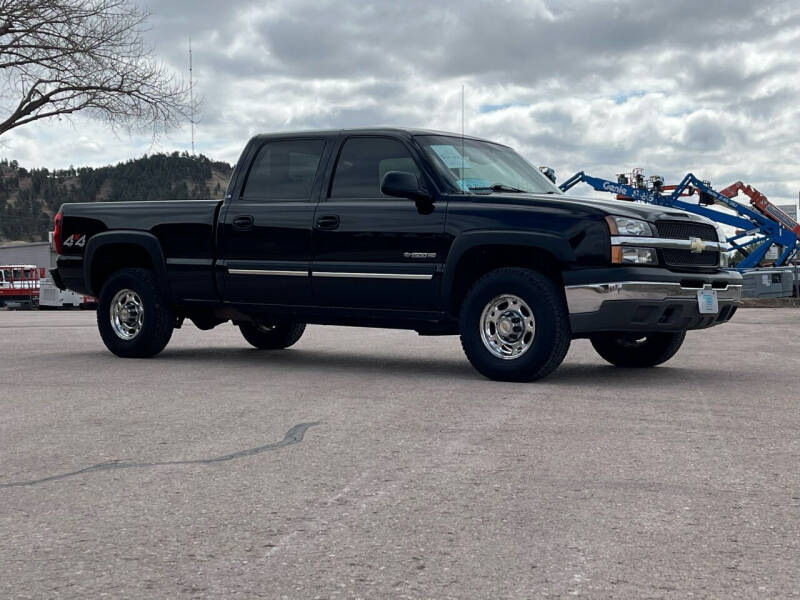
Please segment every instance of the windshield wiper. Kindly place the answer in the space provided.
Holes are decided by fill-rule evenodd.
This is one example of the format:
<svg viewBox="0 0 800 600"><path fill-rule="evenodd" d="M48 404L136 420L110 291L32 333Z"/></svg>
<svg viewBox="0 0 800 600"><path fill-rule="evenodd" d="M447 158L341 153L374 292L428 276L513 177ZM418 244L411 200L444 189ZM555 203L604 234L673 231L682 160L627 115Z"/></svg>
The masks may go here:
<svg viewBox="0 0 800 600"><path fill-rule="evenodd" d="M495 183L490 186L473 187L469 187L469 191L480 190L497 192L520 193L526 193L528 191L514 187L499 183Z"/></svg>

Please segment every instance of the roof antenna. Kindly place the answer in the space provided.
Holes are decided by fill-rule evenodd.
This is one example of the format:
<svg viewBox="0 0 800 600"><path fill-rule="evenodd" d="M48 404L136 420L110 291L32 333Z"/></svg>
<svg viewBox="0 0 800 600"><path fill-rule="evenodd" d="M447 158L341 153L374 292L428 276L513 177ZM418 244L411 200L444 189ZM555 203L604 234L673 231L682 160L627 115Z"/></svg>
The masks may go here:
<svg viewBox="0 0 800 600"><path fill-rule="evenodd" d="M192 50L191 37L189 37L189 71L190 79L189 83L190 99L190 113L191 135L191 152L193 156L195 153L195 120L194 109L195 111L193 96L193 73Z"/></svg>
<svg viewBox="0 0 800 600"><path fill-rule="evenodd" d="M464 148L464 124L465 120L464 116L465 112L464 108L465 106L464 97L465 99L465 87L462 83L461 96L461 173L462 187L464 187L464 178L465 174L464 171L465 167Z"/></svg>

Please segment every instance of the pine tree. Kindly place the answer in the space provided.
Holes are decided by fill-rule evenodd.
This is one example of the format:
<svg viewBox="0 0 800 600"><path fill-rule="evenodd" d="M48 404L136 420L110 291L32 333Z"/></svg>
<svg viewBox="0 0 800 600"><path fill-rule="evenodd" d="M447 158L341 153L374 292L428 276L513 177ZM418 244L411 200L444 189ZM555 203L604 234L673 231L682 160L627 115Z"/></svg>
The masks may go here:
<svg viewBox="0 0 800 600"><path fill-rule="evenodd" d="M64 170L33 169L29 172L13 161L0 162L0 167L8 167L7 171L0 171L0 240L18 240L31 241L46 240L48 230L52 228L52 217L62 203L71 202L164 200L169 199L207 199L221 196L222 190L217 182L212 197L210 185L215 177L229 178L233 168L227 163L211 160L204 156L191 156L186 153L148 155L111 166L97 168L72 166Z"/></svg>

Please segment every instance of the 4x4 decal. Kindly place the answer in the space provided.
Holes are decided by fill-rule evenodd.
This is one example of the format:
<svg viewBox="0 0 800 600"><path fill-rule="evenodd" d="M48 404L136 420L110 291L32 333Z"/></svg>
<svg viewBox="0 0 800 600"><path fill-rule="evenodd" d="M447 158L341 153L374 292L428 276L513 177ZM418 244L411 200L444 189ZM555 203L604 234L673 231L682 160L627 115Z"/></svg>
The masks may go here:
<svg viewBox="0 0 800 600"><path fill-rule="evenodd" d="M63 247L73 247L71 246L80 247L84 247L86 243L86 235L77 234L73 234L65 239L62 244Z"/></svg>

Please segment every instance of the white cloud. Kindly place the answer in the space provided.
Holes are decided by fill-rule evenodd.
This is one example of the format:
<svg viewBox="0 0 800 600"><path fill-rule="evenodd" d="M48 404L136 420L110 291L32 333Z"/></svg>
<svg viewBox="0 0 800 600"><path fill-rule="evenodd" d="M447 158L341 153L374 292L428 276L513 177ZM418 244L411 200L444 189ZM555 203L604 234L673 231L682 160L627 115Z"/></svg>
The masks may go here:
<svg viewBox="0 0 800 600"><path fill-rule="evenodd" d="M690 170L721 187L742 178L778 202L792 202L800 186L798 169L800 118L800 67L795 55L800 36L800 5L792 1L719 0L704 2L681 0L666 3L575 0L570 3L540 0L489 3L478 0L339 2L316 0L280 0L275 2L194 0L151 1L152 29L148 35L155 49L180 75L186 72L189 34L193 40L197 89L205 100L197 134L197 151L233 162L247 138L258 131L390 125L456 130L460 128L460 89L465 84L467 132L510 143L536 164L553 165L562 179L578 169L606 177L640 166L674 181ZM0 153L30 165L103 164L158 150L189 149L188 126L153 144L147 137L116 137L98 124L77 116L72 124L35 124L2 137Z"/></svg>

